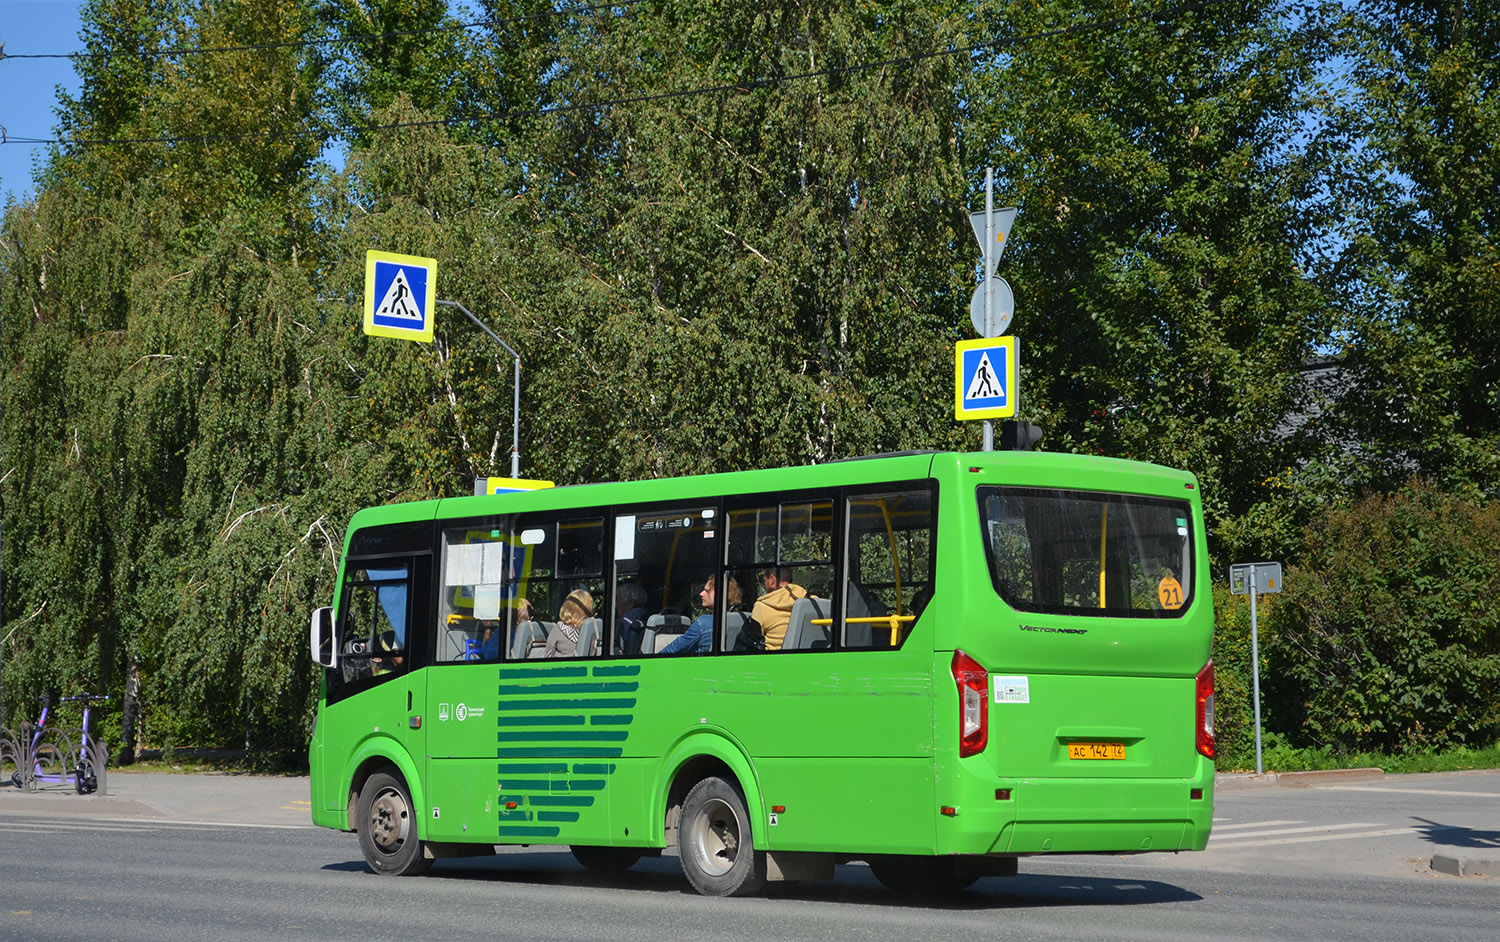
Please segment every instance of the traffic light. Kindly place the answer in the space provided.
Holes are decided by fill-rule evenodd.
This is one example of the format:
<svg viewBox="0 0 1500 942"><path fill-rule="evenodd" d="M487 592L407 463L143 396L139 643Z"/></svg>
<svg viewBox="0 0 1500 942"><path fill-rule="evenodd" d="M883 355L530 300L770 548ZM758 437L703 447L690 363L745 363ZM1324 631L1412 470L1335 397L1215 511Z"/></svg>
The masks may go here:
<svg viewBox="0 0 1500 942"><path fill-rule="evenodd" d="M1043 434L1041 429L1029 422L1008 420L1001 423L1000 450L1029 450L1042 439Z"/></svg>

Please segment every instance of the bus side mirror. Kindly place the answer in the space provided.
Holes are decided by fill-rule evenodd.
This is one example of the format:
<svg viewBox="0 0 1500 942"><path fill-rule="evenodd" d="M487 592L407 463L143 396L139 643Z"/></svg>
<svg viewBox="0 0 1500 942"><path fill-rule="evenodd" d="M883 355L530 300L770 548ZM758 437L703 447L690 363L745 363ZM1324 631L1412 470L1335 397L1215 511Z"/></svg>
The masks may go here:
<svg viewBox="0 0 1500 942"><path fill-rule="evenodd" d="M312 658L319 665L328 668L337 667L337 648L335 642L333 612L332 607L325 607L316 608L311 617L309 638Z"/></svg>

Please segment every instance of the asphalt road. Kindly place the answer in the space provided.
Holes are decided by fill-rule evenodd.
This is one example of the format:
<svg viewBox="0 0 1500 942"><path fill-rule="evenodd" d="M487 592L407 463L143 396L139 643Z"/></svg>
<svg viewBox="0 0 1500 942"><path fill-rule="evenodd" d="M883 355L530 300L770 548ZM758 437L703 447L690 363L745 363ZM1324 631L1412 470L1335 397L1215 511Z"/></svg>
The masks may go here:
<svg viewBox="0 0 1500 942"><path fill-rule="evenodd" d="M106 798L0 793L0 939L380 939L503 938L596 940L954 938L1225 939L1493 939L1500 935L1500 877L1452 877L1430 869L1431 855L1446 849L1484 857L1500 856L1500 771L1466 775L1389 777L1312 787L1224 788L1216 800L1216 835L1201 854L1028 859L1019 878L986 880L951 900L906 900L888 894L860 864L841 866L834 882L774 886L763 899L725 900L701 898L688 889L673 857L644 862L620 878L602 878L581 870L562 848L515 848L494 857L440 862L422 879L377 878L363 866L354 836L306 827L306 780L117 775Z"/></svg>

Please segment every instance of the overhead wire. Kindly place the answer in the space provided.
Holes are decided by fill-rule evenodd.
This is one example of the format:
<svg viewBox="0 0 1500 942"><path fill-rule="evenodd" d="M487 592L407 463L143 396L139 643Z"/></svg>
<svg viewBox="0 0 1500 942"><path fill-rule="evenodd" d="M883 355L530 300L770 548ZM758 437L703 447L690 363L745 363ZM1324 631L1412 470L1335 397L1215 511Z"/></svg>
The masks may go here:
<svg viewBox="0 0 1500 942"><path fill-rule="evenodd" d="M944 57L993 52L1038 41L1091 32L1113 32L1141 20L1164 20L1226 4L1243 4L1248 0L1204 0L1165 9L1124 15L1089 23L1074 24L1004 39L834 67L672 91L635 94L599 100L486 113L475 115L369 125L349 130L353 134L367 135L378 132L441 126L464 126L529 117L539 117L737 91L747 91L811 79L844 75ZM1 138L0 143L15 143L93 146L132 144L195 144L318 137L324 140L349 136L320 129L295 128L235 134L137 138L69 139Z"/></svg>
<svg viewBox="0 0 1500 942"><path fill-rule="evenodd" d="M264 51L352 43L444 32L455 32L488 27L497 27L523 21L581 14L589 14L631 7L642 0L620 0L620 2L587 6L561 8L537 13L405 30L343 35L313 39L227 46L195 47L178 47L157 50L135 49L91 52L11 54L4 52L0 43L0 61L11 59L71 59L75 60L106 59L118 57L153 58L251 51Z"/></svg>

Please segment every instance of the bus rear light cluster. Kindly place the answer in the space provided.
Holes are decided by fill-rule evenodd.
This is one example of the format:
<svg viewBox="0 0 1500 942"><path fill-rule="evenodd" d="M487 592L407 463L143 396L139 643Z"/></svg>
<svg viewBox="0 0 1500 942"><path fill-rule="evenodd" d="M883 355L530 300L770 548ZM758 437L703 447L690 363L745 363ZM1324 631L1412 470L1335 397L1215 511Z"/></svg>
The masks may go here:
<svg viewBox="0 0 1500 942"><path fill-rule="evenodd" d="M1215 750L1214 727L1214 675L1213 664L1211 660L1198 672L1196 680L1196 710L1195 723L1197 752L1210 759L1214 758Z"/></svg>
<svg viewBox="0 0 1500 942"><path fill-rule="evenodd" d="M988 729L987 697L988 691L988 675L986 670L962 651L955 651L951 667L952 674L959 694L960 706L959 726L960 734L959 755L965 757L981 753L986 746Z"/></svg>

